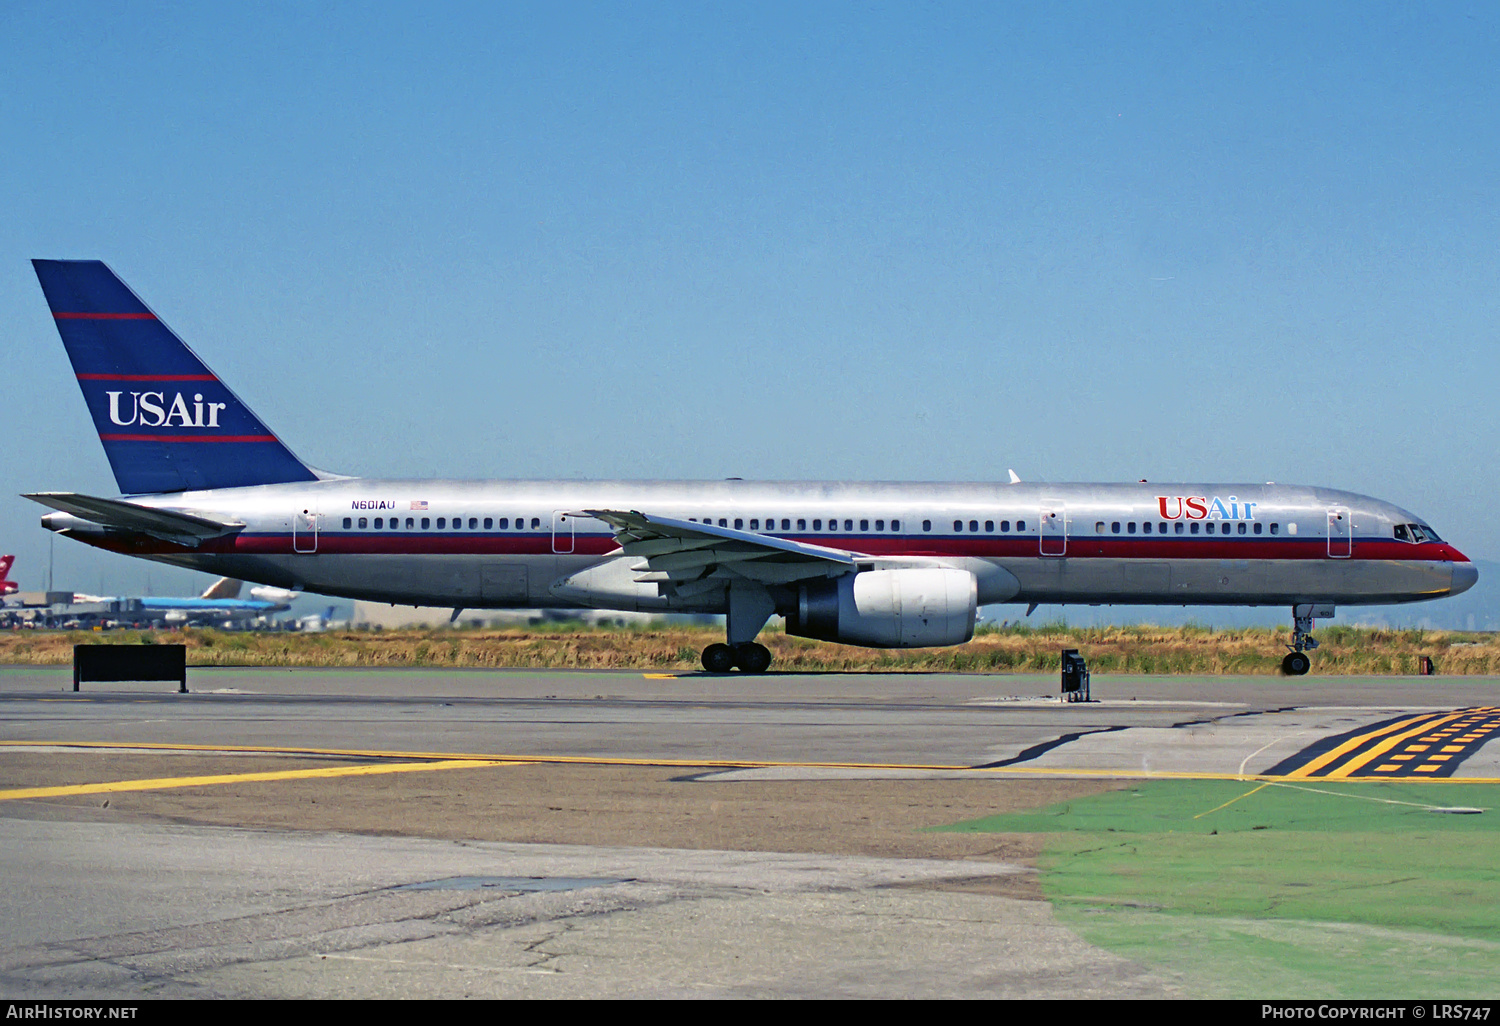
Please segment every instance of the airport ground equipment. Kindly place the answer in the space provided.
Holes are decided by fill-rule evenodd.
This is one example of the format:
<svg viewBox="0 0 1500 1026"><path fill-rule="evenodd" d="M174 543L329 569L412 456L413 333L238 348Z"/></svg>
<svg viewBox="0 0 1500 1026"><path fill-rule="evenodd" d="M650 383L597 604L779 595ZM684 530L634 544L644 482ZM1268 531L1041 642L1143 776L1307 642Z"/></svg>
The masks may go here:
<svg viewBox="0 0 1500 1026"><path fill-rule="evenodd" d="M186 668L186 646L182 644L162 645L74 645L73 691L78 692L83 681L96 682L176 680L179 684L178 693L188 694Z"/></svg>
<svg viewBox="0 0 1500 1026"><path fill-rule="evenodd" d="M1092 702L1090 694L1090 672L1084 658L1077 649L1064 649L1061 658L1061 689L1062 697L1065 702Z"/></svg>

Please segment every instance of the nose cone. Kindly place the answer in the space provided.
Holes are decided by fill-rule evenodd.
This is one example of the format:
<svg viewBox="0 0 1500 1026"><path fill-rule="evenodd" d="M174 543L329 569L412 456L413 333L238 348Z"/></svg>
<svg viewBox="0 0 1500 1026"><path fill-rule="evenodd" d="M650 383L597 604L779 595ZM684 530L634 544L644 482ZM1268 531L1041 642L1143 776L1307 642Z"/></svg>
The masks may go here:
<svg viewBox="0 0 1500 1026"><path fill-rule="evenodd" d="M1456 595L1466 591L1473 587L1478 578L1478 570L1472 562L1454 563L1449 594Z"/></svg>

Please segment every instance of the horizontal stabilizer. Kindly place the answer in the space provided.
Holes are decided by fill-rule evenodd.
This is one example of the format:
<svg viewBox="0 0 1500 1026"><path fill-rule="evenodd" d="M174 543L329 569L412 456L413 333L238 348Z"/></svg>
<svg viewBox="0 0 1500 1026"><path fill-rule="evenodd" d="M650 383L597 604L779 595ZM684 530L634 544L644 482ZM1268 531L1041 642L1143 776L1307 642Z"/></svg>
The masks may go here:
<svg viewBox="0 0 1500 1026"><path fill-rule="evenodd" d="M239 522L214 520L195 515L143 506L125 501L63 492L28 493L23 496L41 504L108 528L142 533L167 540L195 546L203 541L232 534L242 530L245 525Z"/></svg>

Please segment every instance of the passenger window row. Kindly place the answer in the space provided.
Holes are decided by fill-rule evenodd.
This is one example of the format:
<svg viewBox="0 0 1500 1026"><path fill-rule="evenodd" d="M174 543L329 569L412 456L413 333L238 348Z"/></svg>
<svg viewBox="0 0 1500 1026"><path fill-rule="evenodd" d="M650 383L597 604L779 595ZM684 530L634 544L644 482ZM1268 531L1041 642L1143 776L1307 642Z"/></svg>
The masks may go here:
<svg viewBox="0 0 1500 1026"><path fill-rule="evenodd" d="M447 517L439 517L435 519L428 517L417 518L407 517L404 523L404 530L465 530L464 518L458 517L451 518L451 528ZM402 530L402 520L398 517L387 518L379 517L372 518L362 517L356 518L344 517L342 523L344 529ZM467 521L467 530L511 530L511 518L471 517ZM518 531L526 529L526 518L516 517L513 528ZM530 520L530 529L535 530L541 528L541 518L533 516Z"/></svg>
<svg viewBox="0 0 1500 1026"><path fill-rule="evenodd" d="M887 531L887 521L883 519L830 518L826 520L819 518L780 518L780 531L853 532L858 524L858 532L865 533L872 531L883 532ZM690 522L701 523L740 530L746 530L744 518L712 517L689 517ZM979 533L982 527L979 520L954 520L953 532ZM766 518L764 530L769 533L777 530L777 518ZM985 520L983 524L983 532L994 533L998 524L993 520ZM1000 533L1012 532L1012 521L1005 520L998 523ZM750 531L761 531L761 519L751 518L748 522ZM896 532L901 531L901 520L892 518L889 522L889 531ZM930 533L933 529L932 520L923 520L922 531ZM1015 521L1014 530L1020 532L1026 531L1026 521Z"/></svg>
<svg viewBox="0 0 1500 1026"><path fill-rule="evenodd" d="M1281 534L1279 522L1270 522L1268 532L1263 522L1197 521L1180 521L1171 522L1170 532L1175 534L1276 535ZM1169 534L1169 522L1095 521L1095 534ZM465 530L465 519L460 517L449 518L405 517L404 530ZM401 517L343 517L343 529L403 530ZM1439 540L1432 530L1416 524L1394 526L1394 536L1400 540L1416 542ZM468 517L467 530L512 530L512 519L507 517ZM690 517L690 521L745 530L745 518ZM856 520L831 518L826 521L826 532L855 532ZM857 522L859 532L887 532L887 520L860 518ZM810 522L805 518L780 518L780 531L791 531L806 532ZM953 533L980 533L982 523L977 520L953 520ZM810 521L812 531L825 532L825 521L819 517ZM983 533L996 533L997 522L986 519L982 524ZM777 518L765 518L764 532L777 531ZM513 530L527 530L528 518L516 517ZM755 532L762 531L760 518L750 518L748 530ZM1006 520L998 522L999 533L1011 533L1012 523ZM541 530L542 518L530 517L530 530ZM889 532L901 531L901 520L889 520ZM1026 531L1026 521L1018 519L1013 526L1016 532ZM921 529L928 534L933 530L932 520L923 520Z"/></svg>
<svg viewBox="0 0 1500 1026"><path fill-rule="evenodd" d="M741 530L746 530L746 518L706 517L690 517L688 521ZM887 520L862 518L857 521L860 533L874 531L884 533L887 529ZM764 520L764 533L777 532L777 518L769 517ZM826 523L826 531L831 532L841 531L839 518L829 518ZM762 532L761 519L751 517L748 522L748 531ZM801 532L809 531L809 519L797 517L795 530ZM852 518L842 519L842 531L854 533L856 521ZM787 532L794 530L792 518L781 518L779 531ZM821 518L811 519L811 531L825 531L825 521ZM889 531L900 532L901 520L894 519L889 521Z"/></svg>
<svg viewBox="0 0 1500 1026"><path fill-rule="evenodd" d="M1177 521L1172 524L1174 534L1218 534L1260 535L1265 533L1263 522L1195 521L1185 522ZM1139 533L1149 535L1153 533L1164 535L1169 531L1168 522L1141 522L1127 522L1123 524L1124 534L1134 534ZM1108 534L1122 534L1122 522L1115 521L1108 524ZM1269 526L1269 534L1276 535L1280 533L1280 522L1271 522ZM1098 521L1095 525L1096 534L1106 534L1106 522Z"/></svg>
<svg viewBox="0 0 1500 1026"><path fill-rule="evenodd" d="M967 531L971 533L978 533L980 529L980 521L970 519L967 523ZM985 533L994 533L996 529L996 523L992 520L985 520L982 525ZM999 532L1008 534L1012 529L1012 524L1009 520L999 521ZM953 520L953 529L954 533L963 533L965 529L965 522L961 520ZM1026 529L1026 520L1017 520L1014 526L1015 531L1023 533ZM924 532L932 532L932 521L924 520L922 526Z"/></svg>

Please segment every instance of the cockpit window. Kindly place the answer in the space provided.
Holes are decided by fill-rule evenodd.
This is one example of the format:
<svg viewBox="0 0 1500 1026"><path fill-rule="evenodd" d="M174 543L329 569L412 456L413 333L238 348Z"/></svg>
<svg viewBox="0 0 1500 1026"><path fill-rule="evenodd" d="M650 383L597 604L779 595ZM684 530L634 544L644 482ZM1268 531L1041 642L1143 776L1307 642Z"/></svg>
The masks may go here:
<svg viewBox="0 0 1500 1026"><path fill-rule="evenodd" d="M1399 539L1409 540L1415 543L1432 542L1440 542L1441 540L1434 530L1427 526L1416 524L1407 524L1395 526L1395 536Z"/></svg>

